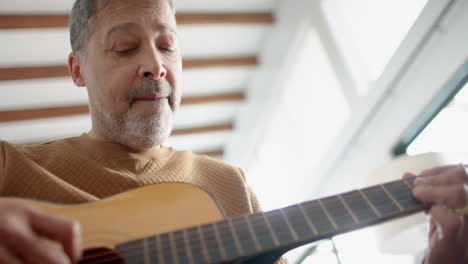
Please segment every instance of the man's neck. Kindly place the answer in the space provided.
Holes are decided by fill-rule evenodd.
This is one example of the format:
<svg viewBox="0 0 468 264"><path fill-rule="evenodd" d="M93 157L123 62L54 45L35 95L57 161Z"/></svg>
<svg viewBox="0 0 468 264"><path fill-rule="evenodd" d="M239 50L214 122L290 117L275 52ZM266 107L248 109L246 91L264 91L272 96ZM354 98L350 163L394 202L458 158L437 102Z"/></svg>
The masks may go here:
<svg viewBox="0 0 468 264"><path fill-rule="evenodd" d="M117 142L104 136L100 133L98 133L95 129L91 129L88 134L89 137L94 140L119 145L126 148L131 152L143 152L148 151L153 149L157 149L161 148L161 145L159 145L148 147L140 148L136 149L126 145L119 142Z"/></svg>

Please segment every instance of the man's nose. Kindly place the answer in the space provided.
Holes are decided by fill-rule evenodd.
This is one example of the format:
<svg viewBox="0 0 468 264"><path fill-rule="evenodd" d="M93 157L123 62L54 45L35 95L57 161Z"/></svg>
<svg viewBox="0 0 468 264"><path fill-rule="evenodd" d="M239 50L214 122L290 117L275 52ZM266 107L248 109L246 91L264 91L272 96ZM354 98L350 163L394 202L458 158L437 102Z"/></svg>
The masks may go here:
<svg viewBox="0 0 468 264"><path fill-rule="evenodd" d="M156 48L152 48L143 54L142 53L143 58L139 68L139 76L143 78L147 78L151 79L156 80L163 78L167 75L167 70L162 59L161 55Z"/></svg>

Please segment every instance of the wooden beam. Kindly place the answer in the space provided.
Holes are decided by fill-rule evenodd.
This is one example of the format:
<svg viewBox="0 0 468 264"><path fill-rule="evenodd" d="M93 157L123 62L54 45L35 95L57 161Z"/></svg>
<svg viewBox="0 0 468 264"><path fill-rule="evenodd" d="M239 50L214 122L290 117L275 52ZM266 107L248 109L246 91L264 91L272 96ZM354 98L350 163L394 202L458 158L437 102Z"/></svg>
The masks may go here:
<svg viewBox="0 0 468 264"><path fill-rule="evenodd" d="M203 127L191 128L177 129L173 130L171 134L172 136L179 135L183 135L194 134L212 132L225 131L229 131L233 130L233 124L231 123L225 123L227 124L222 124L207 126Z"/></svg>
<svg viewBox="0 0 468 264"><path fill-rule="evenodd" d="M193 59L185 59L183 62L183 68L186 69L200 68L217 67L225 67L248 66L258 66L258 60L256 56L246 56L244 57L225 57L215 58Z"/></svg>
<svg viewBox="0 0 468 264"><path fill-rule="evenodd" d="M32 120L46 118L50 118L68 116L85 114L89 113L88 105L80 105L76 106L57 107L49 108L32 109L22 110L18 110L0 111L0 122L6 122L28 120Z"/></svg>
<svg viewBox="0 0 468 264"><path fill-rule="evenodd" d="M13 80L38 79L45 78L63 77L68 76L68 69L66 65L60 66L36 66L26 67L0 68L0 81Z"/></svg>
<svg viewBox="0 0 468 264"><path fill-rule="evenodd" d="M175 16L179 25L210 24L274 24L274 18L271 13L180 13ZM15 14L11 15L0 15L0 29L19 29L58 28L64 28L68 27L69 16L64 14L32 14L28 15L22 14Z"/></svg>
<svg viewBox="0 0 468 264"><path fill-rule="evenodd" d="M4 68L0 67L0 81L33 79L50 78L64 77L68 76L68 69L66 65L57 65L53 66L41 66L19 67ZM256 56L248 56L246 57L235 57L213 58L185 59L183 61L184 69L188 69L212 67L225 67L248 66L256 66L258 63Z"/></svg>
<svg viewBox="0 0 468 264"><path fill-rule="evenodd" d="M0 15L0 29L23 29L56 28L64 28L68 27L68 15L53 15L49 14L39 15L32 14L28 15L16 14L10 15Z"/></svg>
<svg viewBox="0 0 468 264"><path fill-rule="evenodd" d="M274 24L274 17L272 13L181 13L176 15L177 21L179 25L206 24Z"/></svg>
<svg viewBox="0 0 468 264"><path fill-rule="evenodd" d="M237 93L223 94L217 95L197 96L183 97L181 103L183 105L199 104L212 103L233 102L240 102L245 100L245 94L241 92Z"/></svg>
<svg viewBox="0 0 468 264"><path fill-rule="evenodd" d="M88 105L78 105L74 106L70 106L34 109L4 111L0 111L0 122L7 122L25 120L32 120L37 119L59 117L76 115L87 114L89 113ZM199 104L206 103L227 102L232 101L230 102L242 101L245 99L245 95L242 93L234 93L230 94L213 95L205 96L196 96L186 97L181 101L182 105Z"/></svg>

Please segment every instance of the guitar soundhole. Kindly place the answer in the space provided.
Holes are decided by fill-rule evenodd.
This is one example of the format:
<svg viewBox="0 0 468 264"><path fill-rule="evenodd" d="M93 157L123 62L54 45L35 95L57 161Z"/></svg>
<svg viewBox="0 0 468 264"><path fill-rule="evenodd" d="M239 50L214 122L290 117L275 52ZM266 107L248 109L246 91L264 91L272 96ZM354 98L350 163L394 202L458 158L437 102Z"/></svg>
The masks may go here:
<svg viewBox="0 0 468 264"><path fill-rule="evenodd" d="M85 250L81 259L78 264L124 264L125 262L123 259L116 251L105 248L93 248L95 249L91 249Z"/></svg>

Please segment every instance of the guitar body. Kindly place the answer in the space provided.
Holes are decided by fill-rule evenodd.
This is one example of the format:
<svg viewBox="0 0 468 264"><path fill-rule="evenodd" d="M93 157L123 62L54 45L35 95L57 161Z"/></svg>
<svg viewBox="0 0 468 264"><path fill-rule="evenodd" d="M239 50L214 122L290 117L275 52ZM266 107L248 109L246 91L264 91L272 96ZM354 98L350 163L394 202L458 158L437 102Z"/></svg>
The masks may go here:
<svg viewBox="0 0 468 264"><path fill-rule="evenodd" d="M205 191L192 185L179 183L164 183L162 184L151 185L129 191L97 202L68 206L30 200L13 198L1 198L0 202L16 202L28 204L46 211L74 218L80 222L83 240L82 245L83 249L100 248L108 248L113 249L118 244L135 239L185 228L224 219L222 209L214 199Z"/></svg>

